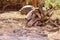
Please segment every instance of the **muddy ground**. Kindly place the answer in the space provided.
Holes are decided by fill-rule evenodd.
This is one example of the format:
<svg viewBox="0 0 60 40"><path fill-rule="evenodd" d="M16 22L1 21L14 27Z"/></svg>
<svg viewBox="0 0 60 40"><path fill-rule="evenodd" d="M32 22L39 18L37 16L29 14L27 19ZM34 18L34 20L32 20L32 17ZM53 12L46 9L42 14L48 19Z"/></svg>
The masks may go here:
<svg viewBox="0 0 60 40"><path fill-rule="evenodd" d="M31 26L33 27L26 27L25 25L27 20L25 19L26 17L26 15L21 15L20 12L16 11L12 11L8 12L0 13L0 40L60 40L59 36L60 38L60 33L59 35L60 31L53 32L49 32L43 30L45 29L43 26L43 28L36 26L38 27Z"/></svg>

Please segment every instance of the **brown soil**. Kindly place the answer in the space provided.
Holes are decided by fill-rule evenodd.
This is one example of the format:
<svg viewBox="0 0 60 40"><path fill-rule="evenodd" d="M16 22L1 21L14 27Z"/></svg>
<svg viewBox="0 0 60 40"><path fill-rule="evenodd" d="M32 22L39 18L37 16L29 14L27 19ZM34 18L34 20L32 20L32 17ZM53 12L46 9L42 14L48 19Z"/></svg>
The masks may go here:
<svg viewBox="0 0 60 40"><path fill-rule="evenodd" d="M59 28L60 28L60 26L59 26L60 23L59 23L60 21L59 20L56 21L56 20L55 21L52 21L52 24L51 23L49 23L46 25L45 26L31 26L31 27L28 27L26 25L27 20L25 19L26 18L26 15L21 15L20 12L13 12L13 11L10 11L10 12L5 12L5 13L2 13L0 14L0 38L1 40L48 40L49 39L49 40L60 40L59 36L60 37L60 35L59 35L60 31L59 31L60 29ZM57 11L54 11L55 14L54 15L53 14L51 18L53 20L54 17L54 15L57 17L55 19L58 18L59 19L60 16L59 16L59 13L58 12L60 12L59 9L58 12ZM56 22L59 21L59 22L58 22L59 24L57 25L57 23ZM58 13L56 14L56 12ZM57 27L55 27L56 25ZM58 16L55 15L58 15ZM52 24L54 24L52 25ZM59 17L58 17L59 16ZM53 18L52 17L53 17Z"/></svg>

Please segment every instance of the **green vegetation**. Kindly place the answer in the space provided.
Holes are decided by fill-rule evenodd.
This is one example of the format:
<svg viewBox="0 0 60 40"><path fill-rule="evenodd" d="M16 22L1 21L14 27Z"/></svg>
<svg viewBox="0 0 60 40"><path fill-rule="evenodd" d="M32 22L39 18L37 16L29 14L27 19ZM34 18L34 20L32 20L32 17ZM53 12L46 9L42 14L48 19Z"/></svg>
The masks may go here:
<svg viewBox="0 0 60 40"><path fill-rule="evenodd" d="M48 9L49 9L50 5L53 7L57 7L60 6L60 0L53 0L55 1L50 0L46 0L45 3L45 8Z"/></svg>

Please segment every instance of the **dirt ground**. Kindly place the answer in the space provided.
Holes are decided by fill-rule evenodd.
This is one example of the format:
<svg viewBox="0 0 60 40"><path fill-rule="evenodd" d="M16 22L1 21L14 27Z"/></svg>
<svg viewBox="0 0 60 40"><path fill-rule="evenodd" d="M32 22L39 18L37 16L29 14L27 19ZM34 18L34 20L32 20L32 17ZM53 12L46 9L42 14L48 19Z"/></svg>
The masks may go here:
<svg viewBox="0 0 60 40"><path fill-rule="evenodd" d="M25 25L27 20L25 19L26 17L26 15L20 15L20 13L18 12L4 12L6 13L1 13L0 16L0 39L3 40L48 40L47 35L46 36L42 34L44 33L40 31L43 31L39 29L42 29L39 27L29 27L31 28L25 27Z"/></svg>
<svg viewBox="0 0 60 40"><path fill-rule="evenodd" d="M60 40L59 36L60 38L60 33L59 35L60 31L52 32L48 32L44 30L44 26L43 28L36 26L38 27L31 26L33 27L25 27L25 25L27 21L25 18L26 18L26 15L21 15L20 12L16 11L18 12L13 11L15 12L12 11L8 12L0 13L0 40ZM60 12L60 11L59 10L59 12ZM52 15L52 17L53 17L53 16Z"/></svg>

